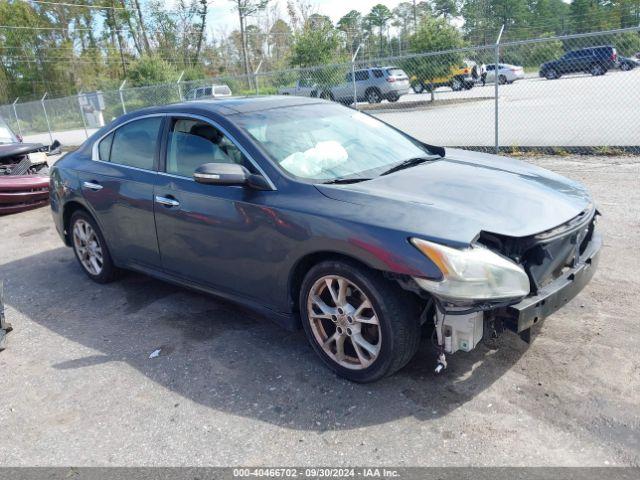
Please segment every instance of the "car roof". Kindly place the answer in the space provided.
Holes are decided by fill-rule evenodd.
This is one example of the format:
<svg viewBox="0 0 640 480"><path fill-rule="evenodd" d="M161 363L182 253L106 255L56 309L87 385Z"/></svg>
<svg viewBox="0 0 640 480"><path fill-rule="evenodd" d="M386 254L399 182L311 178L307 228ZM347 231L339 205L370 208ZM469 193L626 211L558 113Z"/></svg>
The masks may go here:
<svg viewBox="0 0 640 480"><path fill-rule="evenodd" d="M216 99L208 99L198 100L142 109L131 113L128 118L156 113L186 113L193 112L193 113L205 111L225 115L229 115L254 112L271 109L292 106L323 103L330 103L325 100L320 99L294 96L283 96L272 95L266 96L225 97Z"/></svg>

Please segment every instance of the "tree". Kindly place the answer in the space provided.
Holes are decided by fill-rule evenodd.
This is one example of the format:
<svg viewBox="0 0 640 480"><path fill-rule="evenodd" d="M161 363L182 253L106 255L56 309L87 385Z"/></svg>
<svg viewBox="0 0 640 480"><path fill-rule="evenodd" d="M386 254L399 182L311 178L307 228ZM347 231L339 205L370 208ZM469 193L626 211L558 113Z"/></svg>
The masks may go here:
<svg viewBox="0 0 640 480"><path fill-rule="evenodd" d="M338 20L337 28L345 34L345 39L346 47L352 56L355 50L356 50L361 38L361 33L362 15L357 10L352 10Z"/></svg>
<svg viewBox="0 0 640 480"><path fill-rule="evenodd" d="M208 9L208 0L199 0L200 6L198 13L200 17L200 22L198 30L198 35L197 46L195 56L195 63L197 63L201 52L204 35L206 24L206 20Z"/></svg>
<svg viewBox="0 0 640 480"><path fill-rule="evenodd" d="M247 51L247 41L245 33L247 19L267 7L269 0L231 0L235 5L238 14L240 30L242 57L243 57L244 69L247 79L251 79L251 74Z"/></svg>
<svg viewBox="0 0 640 480"><path fill-rule="evenodd" d="M393 17L392 26L399 28L399 34L398 43L401 49L403 43L407 38L411 31L415 31L414 18L414 14L415 12L413 3L408 2L402 2L393 9Z"/></svg>
<svg viewBox="0 0 640 480"><path fill-rule="evenodd" d="M419 25L417 32L410 36L410 48L413 53L446 52L435 56L419 56L403 60L400 65L410 77L414 76L424 81L437 77L449 75L452 67L461 63L462 57L460 53L450 51L464 47L464 41L460 32L442 18L434 18L424 17Z"/></svg>
<svg viewBox="0 0 640 480"><path fill-rule="evenodd" d="M389 21L393 16L393 15L389 8L382 4L378 4L373 6L368 16L369 21L373 26L378 27L379 31L379 55L382 56L383 54L383 47L384 31Z"/></svg>
<svg viewBox="0 0 640 480"><path fill-rule="evenodd" d="M273 60L278 66L286 58L290 51L290 38L292 35L292 31L289 25L283 19L277 19L274 23L269 32L268 41Z"/></svg>
<svg viewBox="0 0 640 480"><path fill-rule="evenodd" d="M434 0L433 5L433 9L434 13L438 16L442 16L444 19L449 20L453 17L458 16L458 6L456 0Z"/></svg>
<svg viewBox="0 0 640 480"><path fill-rule="evenodd" d="M335 59L338 48L340 44L340 37L330 21L318 21L312 22L310 18L302 31L294 36L294 41L292 47L291 65L295 67L309 67L329 63Z"/></svg>
<svg viewBox="0 0 640 480"><path fill-rule="evenodd" d="M177 71L171 64L160 58L153 56L145 56L131 63L128 73L128 77L131 81L132 86L143 86L158 83L164 83L175 82L177 75Z"/></svg>

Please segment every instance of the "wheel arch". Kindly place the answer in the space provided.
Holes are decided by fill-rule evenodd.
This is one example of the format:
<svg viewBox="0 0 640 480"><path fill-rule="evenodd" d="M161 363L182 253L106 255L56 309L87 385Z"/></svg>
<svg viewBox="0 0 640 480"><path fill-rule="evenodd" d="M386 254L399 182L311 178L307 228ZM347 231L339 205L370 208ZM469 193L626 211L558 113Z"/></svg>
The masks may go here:
<svg viewBox="0 0 640 480"><path fill-rule="evenodd" d="M294 313L298 313L298 299L303 280L307 273L316 265L325 261L339 261L353 265L373 270L377 270L373 266L362 260L350 255L334 251L315 251L317 252L308 253L299 259L294 265L290 272L288 282L288 291L290 304Z"/></svg>
<svg viewBox="0 0 640 480"><path fill-rule="evenodd" d="M66 202L63 208L63 223L62 221L65 243L67 246L71 246L71 242L69 225L71 218L75 212L80 211L80 210L85 212L93 218L95 219L95 216L91 213L87 207L80 202L75 200L70 201Z"/></svg>

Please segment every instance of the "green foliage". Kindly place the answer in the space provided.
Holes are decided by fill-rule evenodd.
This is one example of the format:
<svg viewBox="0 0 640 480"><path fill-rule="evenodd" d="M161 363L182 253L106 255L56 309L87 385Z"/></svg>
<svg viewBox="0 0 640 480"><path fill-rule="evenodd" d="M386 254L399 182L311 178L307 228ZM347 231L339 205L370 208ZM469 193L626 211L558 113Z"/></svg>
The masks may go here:
<svg viewBox="0 0 640 480"><path fill-rule="evenodd" d="M132 86L142 86L157 83L168 83L177 81L178 73L173 65L158 57L149 57L145 56L130 64L126 77L130 80Z"/></svg>
<svg viewBox="0 0 640 480"><path fill-rule="evenodd" d="M306 25L302 31L294 36L294 41L292 47L292 53L290 61L291 65L295 67L306 67L330 63L336 60L340 39L338 33L330 22L318 22Z"/></svg>
<svg viewBox="0 0 640 480"><path fill-rule="evenodd" d="M616 35L614 42L613 42L617 49L619 54L626 56L631 56L640 51L640 32L627 32L622 34Z"/></svg>
<svg viewBox="0 0 640 480"><path fill-rule="evenodd" d="M452 50L464 47L464 41L459 31L444 20L425 17L421 21L417 32L410 36L411 53L423 53ZM401 61L400 65L410 77L414 76L426 80L449 75L452 68L462 63L463 55L459 52L451 52L433 56L415 57Z"/></svg>
<svg viewBox="0 0 640 480"><path fill-rule="evenodd" d="M544 42L522 45L501 48L501 62L528 67L537 67L541 64L547 61L559 58L565 53L565 49L561 41L555 40L544 41ZM552 37L550 33L542 37ZM488 63L494 60L489 58Z"/></svg>

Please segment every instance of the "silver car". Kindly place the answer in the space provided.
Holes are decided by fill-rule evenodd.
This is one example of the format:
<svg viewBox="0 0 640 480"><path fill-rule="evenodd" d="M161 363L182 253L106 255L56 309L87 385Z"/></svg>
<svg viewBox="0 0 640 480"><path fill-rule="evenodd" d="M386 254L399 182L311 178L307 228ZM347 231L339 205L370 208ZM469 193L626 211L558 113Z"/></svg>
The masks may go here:
<svg viewBox="0 0 640 480"><path fill-rule="evenodd" d="M498 80L499 84L510 84L517 80L524 78L524 71L523 67L509 64L498 64ZM486 83L494 82L496 77L495 72L495 64L489 64L485 66L487 70L486 79Z"/></svg>
<svg viewBox="0 0 640 480"><path fill-rule="evenodd" d="M385 67L374 67L355 71L355 83L353 80L351 72L347 73L345 78L345 82L329 89L323 89L320 96L324 98L329 98L338 102L348 104L353 103L354 95L354 82L355 84L355 91L358 101L366 101L373 104L378 103L385 99L391 102L395 102L399 100L401 96L407 94L410 88L410 82L408 76L402 69L391 66Z"/></svg>

